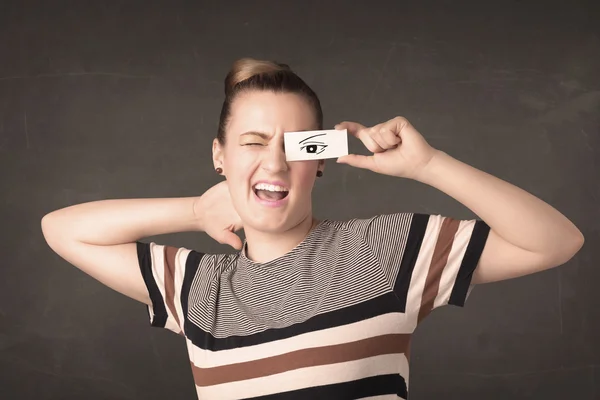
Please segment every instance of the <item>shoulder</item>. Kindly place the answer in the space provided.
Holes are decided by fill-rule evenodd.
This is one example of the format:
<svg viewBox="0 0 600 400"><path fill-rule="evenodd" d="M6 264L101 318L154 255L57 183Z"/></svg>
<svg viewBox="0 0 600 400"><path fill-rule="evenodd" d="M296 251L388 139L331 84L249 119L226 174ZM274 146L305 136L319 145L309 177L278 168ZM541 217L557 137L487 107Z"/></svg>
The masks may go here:
<svg viewBox="0 0 600 400"><path fill-rule="evenodd" d="M205 270L218 275L232 267L238 258L239 254L237 253L207 253L194 250L190 250L188 257L187 262L190 267L193 266L200 269Z"/></svg>
<svg viewBox="0 0 600 400"><path fill-rule="evenodd" d="M137 246L138 257L142 265L146 264L153 269L159 268L173 272L178 271L187 276L194 275L200 269L206 272L211 271L217 272L225 269L232 263L237 254L215 253L206 253L193 248L150 242L146 243L138 241Z"/></svg>

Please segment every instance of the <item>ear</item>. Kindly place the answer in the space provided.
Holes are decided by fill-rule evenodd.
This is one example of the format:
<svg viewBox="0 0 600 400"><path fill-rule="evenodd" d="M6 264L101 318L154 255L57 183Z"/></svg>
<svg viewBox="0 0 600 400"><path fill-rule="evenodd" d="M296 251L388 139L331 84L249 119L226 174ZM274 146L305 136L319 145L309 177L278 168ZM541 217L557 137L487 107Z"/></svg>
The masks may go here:
<svg viewBox="0 0 600 400"><path fill-rule="evenodd" d="M325 161L326 160L322 159L318 161L318 167L317 169L323 172L324 172L325 166Z"/></svg>
<svg viewBox="0 0 600 400"><path fill-rule="evenodd" d="M214 168L221 167L222 169L223 161L223 149L220 143L216 137L213 141L212 151L213 155L213 162Z"/></svg>

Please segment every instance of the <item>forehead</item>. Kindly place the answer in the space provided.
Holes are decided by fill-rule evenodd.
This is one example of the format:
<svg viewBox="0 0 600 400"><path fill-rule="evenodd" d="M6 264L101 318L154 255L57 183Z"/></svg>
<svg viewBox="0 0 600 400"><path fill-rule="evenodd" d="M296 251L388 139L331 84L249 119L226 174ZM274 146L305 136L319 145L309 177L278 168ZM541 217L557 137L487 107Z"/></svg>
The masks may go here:
<svg viewBox="0 0 600 400"><path fill-rule="evenodd" d="M289 93L276 93L268 91L253 91L242 94L235 99L232 105L228 133L236 135L249 131L265 132L275 134L287 131L295 131L315 129L316 121L314 112L307 100L300 95Z"/></svg>

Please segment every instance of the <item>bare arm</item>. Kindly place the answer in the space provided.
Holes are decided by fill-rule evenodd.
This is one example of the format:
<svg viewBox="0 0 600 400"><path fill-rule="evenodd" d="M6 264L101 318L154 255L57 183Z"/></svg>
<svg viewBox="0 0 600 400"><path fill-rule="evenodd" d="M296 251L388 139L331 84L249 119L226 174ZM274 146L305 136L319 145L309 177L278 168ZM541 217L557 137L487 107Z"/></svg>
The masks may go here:
<svg viewBox="0 0 600 400"><path fill-rule="evenodd" d="M576 254L584 244L583 234L569 219L544 201L511 184L453 158L444 152L432 148L418 131L404 117L396 117L384 123L368 128L360 124L347 121L336 125L337 129L347 128L348 132L360 139L373 154L369 156L351 154L338 158L337 162L351 165L387 175L413 179L438 189L466 206L483 220L491 229L473 277L472 283L483 283L509 279L538 272L564 264Z"/></svg>
<svg viewBox="0 0 600 400"><path fill-rule="evenodd" d="M107 286L127 296L149 305L150 299L139 269L135 241L150 236L179 232L204 230L197 209L200 197L185 198L103 200L80 204L57 210L44 216L41 222L42 230L48 245L65 260Z"/></svg>
<svg viewBox="0 0 600 400"><path fill-rule="evenodd" d="M490 235L473 278L473 283L483 283L509 279L537 272L564 264L577 253L584 243L583 235L575 225L561 213L548 204L525 191L498 178L474 168L455 159L439 150L417 179L444 192L469 208L489 225L491 229Z"/></svg>

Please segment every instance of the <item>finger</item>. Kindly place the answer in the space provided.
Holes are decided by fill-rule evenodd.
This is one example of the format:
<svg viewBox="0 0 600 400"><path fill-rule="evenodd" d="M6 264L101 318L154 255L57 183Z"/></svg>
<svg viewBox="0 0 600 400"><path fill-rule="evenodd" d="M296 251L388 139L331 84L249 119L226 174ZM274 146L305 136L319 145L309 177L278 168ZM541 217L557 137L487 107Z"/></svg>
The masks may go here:
<svg viewBox="0 0 600 400"><path fill-rule="evenodd" d="M354 122L349 121L345 121L334 126L335 129L340 130L346 129L349 134L361 140L366 136L369 129L361 124Z"/></svg>
<svg viewBox="0 0 600 400"><path fill-rule="evenodd" d="M360 139L365 145L368 149L374 153L381 153L385 151L391 147L382 137L379 132L380 130L380 125L376 125L372 127L364 130Z"/></svg>
<svg viewBox="0 0 600 400"><path fill-rule="evenodd" d="M371 128L368 128L358 123L354 122L345 121L335 126L336 129L347 129L350 134L358 138L364 144L367 149L373 153L379 153L385 151L385 148L375 141L371 133L375 127Z"/></svg>
<svg viewBox="0 0 600 400"><path fill-rule="evenodd" d="M338 130L340 130L347 129L349 133L355 136L356 136L358 132L365 129L365 126L356 122L348 121L344 121L334 126L336 127L333 127Z"/></svg>
<svg viewBox="0 0 600 400"><path fill-rule="evenodd" d="M226 230L222 232L220 243L229 245L234 248L238 250L242 250L242 242L239 236L232 232L228 230Z"/></svg>
<svg viewBox="0 0 600 400"><path fill-rule="evenodd" d="M374 127L370 128L364 128L356 132L357 138L364 144L367 149L373 153L379 153L385 151L385 147L380 144L376 139L374 135Z"/></svg>
<svg viewBox="0 0 600 400"><path fill-rule="evenodd" d="M401 138L397 135L391 130L387 128L383 127L385 128L381 128L379 132L379 136L383 142L387 147L388 148L392 148L397 147L397 145L401 142Z"/></svg>
<svg viewBox="0 0 600 400"><path fill-rule="evenodd" d="M391 148L395 146L394 144L390 144L385 138L382 134L381 130L379 129L372 129L370 133L371 138L384 151Z"/></svg>
<svg viewBox="0 0 600 400"><path fill-rule="evenodd" d="M375 165L374 161L372 156L367 156L351 154L337 158L337 163L346 164L355 167L359 168L368 169L374 171Z"/></svg>
<svg viewBox="0 0 600 400"><path fill-rule="evenodd" d="M405 118L399 116L394 118L389 121L388 122L392 130L398 133L398 136L405 129L411 126L410 122Z"/></svg>
<svg viewBox="0 0 600 400"><path fill-rule="evenodd" d="M385 146L382 146L382 143L378 142L376 136L368 132L366 132L358 139L360 139L368 150L374 153L379 153L385 151Z"/></svg>

